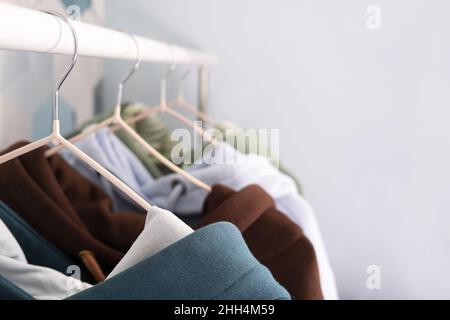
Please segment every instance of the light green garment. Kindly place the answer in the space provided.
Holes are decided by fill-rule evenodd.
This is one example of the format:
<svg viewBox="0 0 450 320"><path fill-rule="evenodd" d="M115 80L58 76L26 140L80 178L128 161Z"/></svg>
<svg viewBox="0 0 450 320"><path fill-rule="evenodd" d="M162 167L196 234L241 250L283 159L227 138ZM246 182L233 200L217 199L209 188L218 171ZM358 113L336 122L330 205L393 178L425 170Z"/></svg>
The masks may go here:
<svg viewBox="0 0 450 320"><path fill-rule="evenodd" d="M139 135L166 158L170 158L170 154L173 144L170 140L170 133L169 129L156 113L150 115L143 119L135 123L130 125ZM151 155L133 138L125 130L117 130L116 134L130 149L139 159L154 178L158 178L172 171L170 171ZM121 115L125 121L143 111L148 107L143 104L139 103L123 104ZM108 110L95 116L81 126L82 131L86 127L94 123L98 123L112 115L113 110ZM70 136L77 135L77 131Z"/></svg>

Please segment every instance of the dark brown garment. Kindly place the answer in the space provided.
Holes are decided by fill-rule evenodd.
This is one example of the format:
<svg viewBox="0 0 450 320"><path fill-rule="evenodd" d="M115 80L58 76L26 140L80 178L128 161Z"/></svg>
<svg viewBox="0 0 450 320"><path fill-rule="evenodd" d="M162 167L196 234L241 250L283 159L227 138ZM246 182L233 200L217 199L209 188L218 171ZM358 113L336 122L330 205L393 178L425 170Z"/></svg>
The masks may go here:
<svg viewBox="0 0 450 320"><path fill-rule="evenodd" d="M299 226L294 223L287 217L276 209L273 199L260 187L256 185L250 185L237 192L222 185L214 185L204 204L203 212L204 216L198 228L220 221L227 221L236 225L242 233L249 248L255 257L271 271L275 279L288 290L294 299L323 299L320 284L320 280L316 256L312 245Z"/></svg>
<svg viewBox="0 0 450 320"><path fill-rule="evenodd" d="M44 237L59 248L79 260L79 252L86 250L92 251L104 271L109 273L123 256L143 229L145 222L145 216L141 214L128 212L112 213L112 200L98 187L82 176L58 155L53 156L47 159L43 153L49 148L43 147L0 165L0 198ZM20 142L8 148L3 154L26 144L25 142Z"/></svg>

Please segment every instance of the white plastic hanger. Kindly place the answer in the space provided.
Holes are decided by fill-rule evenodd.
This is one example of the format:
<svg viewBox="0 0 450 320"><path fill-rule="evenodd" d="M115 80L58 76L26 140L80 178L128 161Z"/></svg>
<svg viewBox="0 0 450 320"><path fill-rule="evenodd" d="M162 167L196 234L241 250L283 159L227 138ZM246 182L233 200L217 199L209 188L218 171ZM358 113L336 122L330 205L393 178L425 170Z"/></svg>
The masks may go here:
<svg viewBox="0 0 450 320"><path fill-rule="evenodd" d="M71 63L59 83L54 93L53 102L53 116L52 131L49 136L46 137L14 150L4 155L0 156L0 165L10 160L25 154L50 143L63 146L69 150L107 179L118 188L147 211L151 208L150 204L134 191L106 169L67 140L60 134L59 109L59 91L62 85L74 67L78 58L78 41L75 29L70 21L65 17L57 12L49 11L44 11L45 13L50 14L60 19L68 25L73 35L74 47L74 51Z"/></svg>
<svg viewBox="0 0 450 320"><path fill-rule="evenodd" d="M107 127L110 125L115 125L113 130L122 129L126 131L135 140L150 154L167 167L177 173L184 177L189 181L201 188L209 192L211 191L211 187L180 168L166 158L153 147L149 144L124 121L121 116L121 105L123 86L126 81L134 74L141 62L141 57L139 45L134 36L130 35L136 46L138 55L132 70L129 73L118 85L118 92L115 109L112 116L99 123L88 128L79 134L68 140L73 143L82 139L92 133L101 128ZM57 146L45 152L47 157L54 155L66 145L61 146Z"/></svg>
<svg viewBox="0 0 450 320"><path fill-rule="evenodd" d="M175 70L175 63L172 63L167 72L161 81L161 89L160 102L159 106L147 109L143 111L135 116L126 120L128 124L132 124L145 118L154 113L166 113L172 116L181 122L190 127L196 132L202 136L206 141L212 144L217 144L218 141L202 128L194 123L188 118L176 111L168 105L166 97L167 93L166 89L168 76ZM173 61L175 61L175 56L173 53ZM117 128L113 127L113 130L117 130Z"/></svg>
<svg viewBox="0 0 450 320"><path fill-rule="evenodd" d="M217 121L214 121L208 116L192 104L186 101L184 97L184 86L186 79L191 72L190 67L182 76L179 82L178 87L178 91L177 98L174 100L169 102L168 105L170 108L180 107L186 110L210 126L214 127Z"/></svg>

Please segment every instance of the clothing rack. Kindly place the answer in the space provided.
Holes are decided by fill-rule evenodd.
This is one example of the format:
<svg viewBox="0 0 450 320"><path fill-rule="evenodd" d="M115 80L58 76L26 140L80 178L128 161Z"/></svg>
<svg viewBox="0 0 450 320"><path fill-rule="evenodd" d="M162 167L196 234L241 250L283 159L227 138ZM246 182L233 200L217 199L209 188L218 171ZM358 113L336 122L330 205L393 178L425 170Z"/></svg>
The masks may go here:
<svg viewBox="0 0 450 320"><path fill-rule="evenodd" d="M39 11L0 2L0 49L71 55L74 49L72 35L69 27L53 16ZM79 56L132 60L136 60L137 54L136 46L128 33L77 21L73 21L79 42ZM216 56L147 38L136 36L141 56L143 61L173 64L192 64L199 65L203 68L216 62Z"/></svg>

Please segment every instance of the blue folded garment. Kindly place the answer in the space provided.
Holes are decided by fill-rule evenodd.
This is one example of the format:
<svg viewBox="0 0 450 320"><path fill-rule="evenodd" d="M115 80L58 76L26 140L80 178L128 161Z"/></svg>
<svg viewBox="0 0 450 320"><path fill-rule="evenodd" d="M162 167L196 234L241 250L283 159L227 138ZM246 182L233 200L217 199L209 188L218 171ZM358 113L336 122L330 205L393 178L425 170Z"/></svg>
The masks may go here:
<svg viewBox="0 0 450 320"><path fill-rule="evenodd" d="M15 285L11 282L0 275L0 300L31 300L34 298L33 297Z"/></svg>
<svg viewBox="0 0 450 320"><path fill-rule="evenodd" d="M269 270L258 262L253 256L246 245L238 229L232 224L225 222L220 222L203 228L175 243L162 251L115 276L105 281L68 298L74 300L140 299L152 299L167 300L174 299L207 300L218 299L223 300L256 299L267 300L290 299L289 293L273 278ZM31 296L7 280L0 276L0 299L33 299Z"/></svg>
<svg viewBox="0 0 450 320"><path fill-rule="evenodd" d="M260 300L290 299L290 295L272 276L269 270L257 261L250 252L239 231L234 225L226 222L220 222L200 229L153 256L109 279L88 289L76 294L68 299L96 300L101 299L154 299L167 300L190 299L208 300L215 299L231 300L256 299Z"/></svg>

